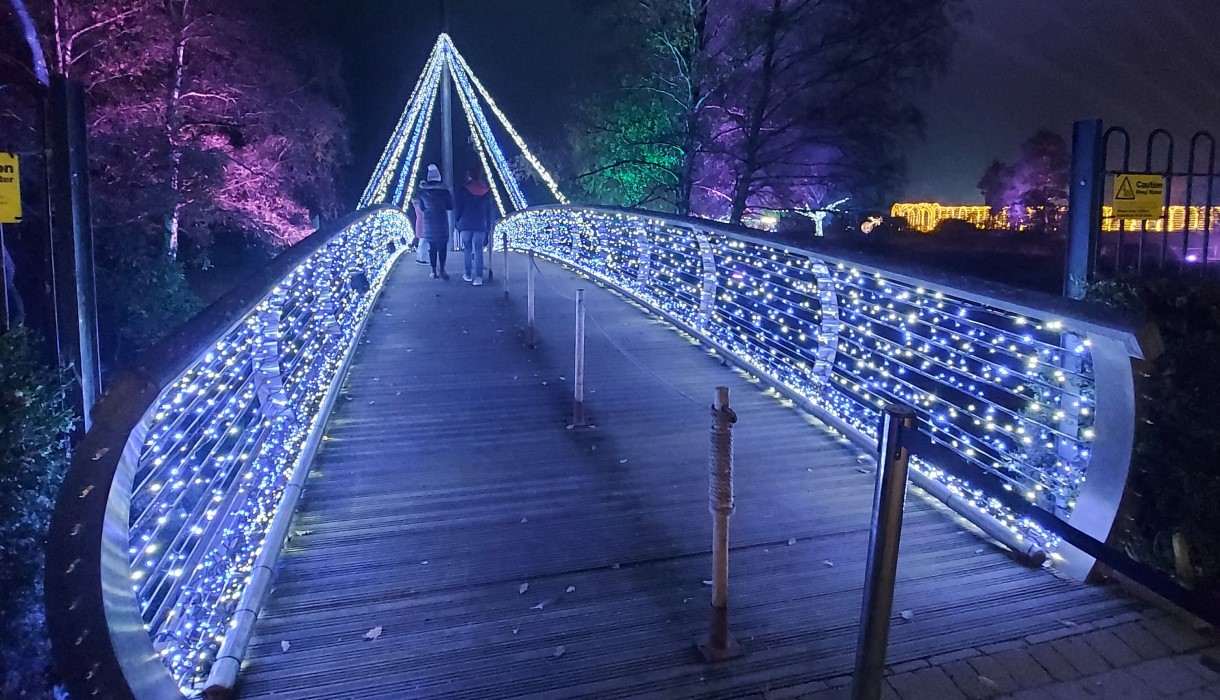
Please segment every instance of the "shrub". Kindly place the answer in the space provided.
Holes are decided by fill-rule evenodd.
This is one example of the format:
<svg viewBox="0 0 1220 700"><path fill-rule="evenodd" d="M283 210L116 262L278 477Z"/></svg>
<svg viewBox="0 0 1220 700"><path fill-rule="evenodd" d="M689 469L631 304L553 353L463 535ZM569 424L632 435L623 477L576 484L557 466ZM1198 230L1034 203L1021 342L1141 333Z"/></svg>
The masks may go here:
<svg viewBox="0 0 1220 700"><path fill-rule="evenodd" d="M42 697L49 694L50 651L42 604L44 545L56 494L69 462L68 435L75 420L66 403L67 379L41 363L36 338L21 326L0 335L0 640L0 697Z"/></svg>
<svg viewBox="0 0 1220 700"><path fill-rule="evenodd" d="M1217 590L1220 579L1220 433L1220 423L1211 411L1215 388L1220 386L1220 282L1173 279L1136 280L1117 280L1094 284L1089 297L1115 307L1142 312L1157 323L1165 350L1137 380L1139 420L1135 438L1132 485L1136 498L1129 530L1120 534L1130 555L1177 576L1183 584L1202 590Z"/></svg>

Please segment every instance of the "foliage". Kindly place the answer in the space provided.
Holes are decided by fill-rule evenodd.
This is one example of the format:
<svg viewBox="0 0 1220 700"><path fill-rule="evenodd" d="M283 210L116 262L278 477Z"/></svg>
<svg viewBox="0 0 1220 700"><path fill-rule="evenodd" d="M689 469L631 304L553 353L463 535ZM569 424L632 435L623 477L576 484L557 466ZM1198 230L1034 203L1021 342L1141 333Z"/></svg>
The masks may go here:
<svg viewBox="0 0 1220 700"><path fill-rule="evenodd" d="M619 191L601 185L630 183L653 206L740 222L747 212L813 210L824 202L848 197L866 207L899 181L903 167L899 144L921 125L913 98L948 55L957 0L736 0L724 3L684 0L612 0L625 54L632 56L623 71L630 76L614 99L594 101L586 128L573 139L585 179L599 179L585 189L593 194Z"/></svg>
<svg viewBox="0 0 1220 700"><path fill-rule="evenodd" d="M610 99L596 98L585 109L589 112L603 110L599 124L589 126L571 133L571 144L577 159L590 167L577 181L577 185L587 199L602 204L632 207L674 208L680 168L680 151L669 138L676 132L673 116L660 99L650 94L632 91L617 91L610 94Z"/></svg>
<svg viewBox="0 0 1220 700"><path fill-rule="evenodd" d="M28 330L18 327L0 335L0 637L6 641L0 647L0 694L4 697L41 697L47 694L49 653L42 603L43 548L55 497L69 461L67 435L75 421L66 404L67 380L43 366L37 354L37 341Z"/></svg>
<svg viewBox="0 0 1220 700"><path fill-rule="evenodd" d="M982 177L978 185L986 204L996 212L1005 211L1010 226L1015 227L1025 224L1033 212L1035 227L1045 232L1053 231L1057 223L1059 207L1067 203L1070 157L1067 144L1061 136L1049 130L1040 130L1021 145L1019 157L1014 163L1008 164L998 160L993 161Z"/></svg>
<svg viewBox="0 0 1220 700"><path fill-rule="evenodd" d="M97 280L99 299L103 302L99 309L99 325L110 332L103 345L107 348L107 360L114 364L125 364L158 341L169 331L179 326L201 310L203 303L188 285L182 264L163 255L159 239L153 236L141 236L135 232L122 242L112 237L101 240L97 252L98 263Z"/></svg>
<svg viewBox="0 0 1220 700"><path fill-rule="evenodd" d="M1117 308L1140 311L1157 322L1165 352L1151 363L1137 381L1139 419L1133 461L1133 486L1139 497L1131 528L1123 534L1128 550L1139 559L1176 574L1186 584L1214 591L1220 583L1220 525L1216 504L1220 502L1220 425L1210 411L1215 387L1220 386L1220 283L1177 279L1113 280L1092 285L1089 298ZM1190 567L1183 568L1175 564L1174 537L1189 550Z"/></svg>

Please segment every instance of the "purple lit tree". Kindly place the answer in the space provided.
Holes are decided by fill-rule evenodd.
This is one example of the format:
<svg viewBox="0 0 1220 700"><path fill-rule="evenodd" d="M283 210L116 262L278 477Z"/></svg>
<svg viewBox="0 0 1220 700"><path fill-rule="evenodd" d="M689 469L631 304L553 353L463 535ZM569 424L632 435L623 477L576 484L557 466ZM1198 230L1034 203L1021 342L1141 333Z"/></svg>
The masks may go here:
<svg viewBox="0 0 1220 700"><path fill-rule="evenodd" d="M995 159L986 170L978 185L986 204L992 208L993 214L1004 213L1010 227L1031 226L1044 232L1054 231L1059 219L1059 208L1067 203L1070 162L1070 154L1066 141L1056 133L1044 128L1022 143L1018 158L1011 165Z"/></svg>
<svg viewBox="0 0 1220 700"><path fill-rule="evenodd" d="M902 178L901 142L919 128L921 120L913 100L945 59L953 38L954 13L961 0L735 0L719 4L686 0L622 0L619 17L628 17L627 27L642 37L635 81L626 83L620 102L658 105L668 110L669 119L657 119L655 111L602 104L590 138L615 155L590 159L586 170L606 179L625 169L673 184L672 209L737 222L749 211L768 209L809 211L824 197L868 202L878 200ZM651 160L622 156L660 145L671 154L664 169ZM623 120L631 115L647 116L651 128L642 129Z"/></svg>

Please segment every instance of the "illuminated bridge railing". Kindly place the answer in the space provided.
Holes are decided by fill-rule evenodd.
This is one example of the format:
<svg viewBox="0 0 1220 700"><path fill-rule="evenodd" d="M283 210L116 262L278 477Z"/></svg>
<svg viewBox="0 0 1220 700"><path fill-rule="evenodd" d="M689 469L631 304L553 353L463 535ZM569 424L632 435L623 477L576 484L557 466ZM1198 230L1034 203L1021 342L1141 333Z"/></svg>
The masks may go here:
<svg viewBox="0 0 1220 700"><path fill-rule="evenodd" d="M905 271L854 255L798 249L751 236L748 229L720 226L712 222L624 210L577 207L544 207L518 212L500 223L497 230L514 250L532 250L607 283L663 314L811 409L858 444L875 446L879 409L891 401L910 405L918 412L920 429L937 448L938 460L916 460L915 482L1025 557L1039 561L1050 551L1073 574L1084 577L1094 560L1068 547L1027 518L1019 517L970 480L946 473L950 463L1017 493L1097 539L1107 540L1125 487L1134 427L1132 360L1144 356L1134 327L1102 320L1086 305L935 273Z"/></svg>
<svg viewBox="0 0 1220 700"><path fill-rule="evenodd" d="M117 379L93 413L94 425L77 450L56 508L48 553L47 590L48 615L59 668L73 674L67 679L74 696L157 698L200 695L206 687L230 687L269 582L271 567L282 547L296 500L344 371L385 276L412 234L406 217L399 209L384 207L363 211L283 252L263 273L210 307L159 348L139 369Z"/></svg>

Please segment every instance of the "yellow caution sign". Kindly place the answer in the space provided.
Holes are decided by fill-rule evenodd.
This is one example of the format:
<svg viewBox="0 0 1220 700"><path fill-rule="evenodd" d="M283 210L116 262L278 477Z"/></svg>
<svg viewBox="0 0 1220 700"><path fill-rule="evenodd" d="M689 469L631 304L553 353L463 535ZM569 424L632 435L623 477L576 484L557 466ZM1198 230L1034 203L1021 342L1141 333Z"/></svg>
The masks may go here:
<svg viewBox="0 0 1220 700"><path fill-rule="evenodd" d="M1116 177L1112 204L1114 218L1145 220L1161 218L1165 201L1165 180L1163 176L1134 173L1119 173Z"/></svg>
<svg viewBox="0 0 1220 700"><path fill-rule="evenodd" d="M19 161L15 154L0 152L0 224L9 223L19 223L22 219Z"/></svg>

